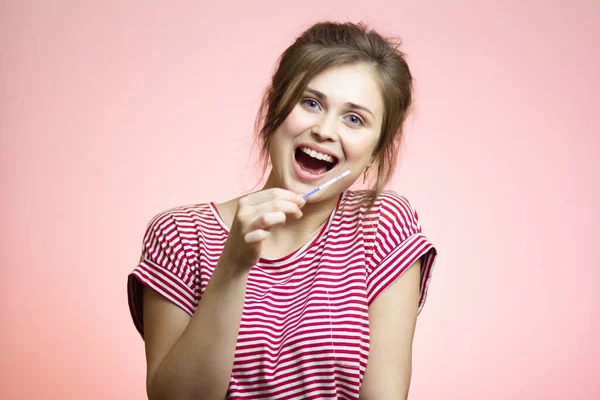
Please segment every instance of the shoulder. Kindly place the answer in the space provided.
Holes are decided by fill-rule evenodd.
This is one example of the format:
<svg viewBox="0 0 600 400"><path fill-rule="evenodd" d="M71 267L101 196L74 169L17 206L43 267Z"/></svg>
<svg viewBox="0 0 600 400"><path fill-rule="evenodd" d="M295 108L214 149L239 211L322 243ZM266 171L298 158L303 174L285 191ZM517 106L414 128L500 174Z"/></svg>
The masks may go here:
<svg viewBox="0 0 600 400"><path fill-rule="evenodd" d="M148 226L162 226L166 224L172 224L173 222L191 220L205 214L210 213L210 203L199 203L197 204L189 204L177 206L162 210L154 214L149 221Z"/></svg>
<svg viewBox="0 0 600 400"><path fill-rule="evenodd" d="M378 197L375 203L378 207L381 220L399 219L406 223L418 224L418 215L415 209L409 200L403 195L391 190L385 190Z"/></svg>
<svg viewBox="0 0 600 400"><path fill-rule="evenodd" d="M370 212L377 227L375 233L379 240L390 241L396 245L402 242L408 238L422 232L417 212L409 200L403 195L393 190L385 190L376 198Z"/></svg>
<svg viewBox="0 0 600 400"><path fill-rule="evenodd" d="M396 219L402 219L408 221L418 219L416 211L409 200L403 195L391 189L388 189L381 192L374 201L371 209L367 210L367 203L369 196L373 196L373 192L369 190L354 190L356 191L347 190L342 203L343 210L348 213L357 212L364 214L373 214L376 218L385 220Z"/></svg>
<svg viewBox="0 0 600 400"><path fill-rule="evenodd" d="M145 237L146 241L154 239L154 240L167 241L173 244L180 240L181 233L185 233L186 230L193 230L196 226L203 225L203 221L209 220L211 214L210 203L200 203L198 204L190 204L177 206L162 210L154 214L147 223Z"/></svg>
<svg viewBox="0 0 600 400"><path fill-rule="evenodd" d="M391 208L400 210L401 209L412 208L412 207L408 199L403 195L394 190L390 189L385 189L387 190L382 191L375 201L375 205L382 207Z"/></svg>
<svg viewBox="0 0 600 400"><path fill-rule="evenodd" d="M200 204L191 204L178 206L163 210L155 214L147 224L143 240L143 246L140 261L145 260L161 266L169 270L183 271L192 266L197 264L199 243L203 236L200 232L205 230L205 226L211 225L210 209L209 202Z"/></svg>

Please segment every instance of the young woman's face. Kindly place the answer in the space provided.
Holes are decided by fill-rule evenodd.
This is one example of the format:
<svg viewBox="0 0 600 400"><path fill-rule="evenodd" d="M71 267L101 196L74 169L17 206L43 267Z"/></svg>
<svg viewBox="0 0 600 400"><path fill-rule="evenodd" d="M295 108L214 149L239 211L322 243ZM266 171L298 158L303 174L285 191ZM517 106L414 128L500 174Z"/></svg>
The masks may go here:
<svg viewBox="0 0 600 400"><path fill-rule="evenodd" d="M353 64L332 67L322 72L310 81L300 101L271 137L270 154L273 171L281 187L302 194L307 192L348 170L351 174L333 185L309 198L307 202L316 202L335 197L351 186L373 160L372 155L379 138L382 124L384 105L374 71L365 65Z"/></svg>

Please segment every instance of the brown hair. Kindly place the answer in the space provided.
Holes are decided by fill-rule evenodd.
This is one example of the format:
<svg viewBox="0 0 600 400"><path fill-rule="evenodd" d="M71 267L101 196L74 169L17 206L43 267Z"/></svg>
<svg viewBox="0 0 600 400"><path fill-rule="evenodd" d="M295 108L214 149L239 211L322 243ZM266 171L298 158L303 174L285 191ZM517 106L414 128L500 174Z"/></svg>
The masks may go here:
<svg viewBox="0 0 600 400"><path fill-rule="evenodd" d="M262 167L262 177L268 168L270 138L292 110L301 97L310 80L327 68L338 65L361 63L372 67L377 74L384 103L383 123L379 140L374 151L374 156L377 167L377 180L365 198L367 209L371 207L393 175L397 160L398 149L403 135L403 125L412 102L412 76L403 54L399 49L400 39L387 39L364 24L321 22L312 26L298 37L294 43L285 50L278 60L271 84L265 91L255 123L257 138L260 142Z"/></svg>

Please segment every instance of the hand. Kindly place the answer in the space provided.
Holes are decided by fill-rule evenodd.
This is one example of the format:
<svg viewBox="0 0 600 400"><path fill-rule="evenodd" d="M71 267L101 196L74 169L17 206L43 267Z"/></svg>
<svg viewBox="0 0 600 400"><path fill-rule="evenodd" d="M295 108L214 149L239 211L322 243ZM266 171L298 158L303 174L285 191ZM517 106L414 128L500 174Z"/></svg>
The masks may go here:
<svg viewBox="0 0 600 400"><path fill-rule="evenodd" d="M299 195L291 191L279 188L272 188L247 195L239 200L231 228L221 256L220 261L225 260L224 262L234 268L248 269L257 263L261 253L262 242L270 236L270 228L276 225L285 223L288 215L292 215L297 218L302 218L301 207L305 205L305 200Z"/></svg>

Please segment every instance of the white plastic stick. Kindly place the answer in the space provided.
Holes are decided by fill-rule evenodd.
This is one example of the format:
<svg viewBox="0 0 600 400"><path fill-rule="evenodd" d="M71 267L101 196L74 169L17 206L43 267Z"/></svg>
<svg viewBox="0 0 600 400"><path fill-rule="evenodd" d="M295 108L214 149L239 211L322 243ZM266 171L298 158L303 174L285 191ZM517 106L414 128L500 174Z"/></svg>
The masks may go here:
<svg viewBox="0 0 600 400"><path fill-rule="evenodd" d="M330 180L318 187L309 192L302 196L305 199L321 190L334 183L346 176L350 174L351 170L347 170L340 175Z"/></svg>

